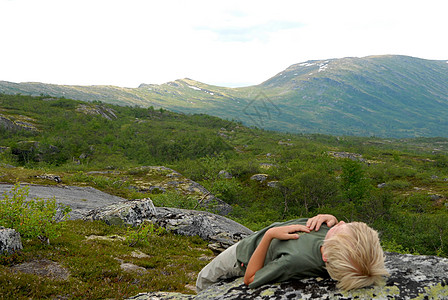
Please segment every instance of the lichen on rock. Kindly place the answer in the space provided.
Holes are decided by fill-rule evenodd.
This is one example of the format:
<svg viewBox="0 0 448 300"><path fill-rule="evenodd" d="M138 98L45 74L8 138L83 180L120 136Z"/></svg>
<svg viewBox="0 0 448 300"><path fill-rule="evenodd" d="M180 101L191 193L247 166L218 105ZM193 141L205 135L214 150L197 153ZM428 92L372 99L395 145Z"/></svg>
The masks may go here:
<svg viewBox="0 0 448 300"><path fill-rule="evenodd" d="M154 299L163 300L168 299L192 299L196 300L213 299L217 300L236 299L261 299L265 300L272 299L280 300L295 299L410 299L448 299L448 259L432 256L422 256L393 253L386 253L386 266L390 274L383 286L371 287L344 292L336 288L336 282L330 278L311 278L281 283L268 284L254 289L250 289L244 285L242 278L221 281L194 296L188 295L184 298L176 294L176 298L172 298L170 293L151 292L144 294L139 294L138 298L129 298L133 299L144 300Z"/></svg>
<svg viewBox="0 0 448 300"><path fill-rule="evenodd" d="M0 226L0 255L7 254L11 254L19 250L23 249L22 241L19 233L13 229Z"/></svg>

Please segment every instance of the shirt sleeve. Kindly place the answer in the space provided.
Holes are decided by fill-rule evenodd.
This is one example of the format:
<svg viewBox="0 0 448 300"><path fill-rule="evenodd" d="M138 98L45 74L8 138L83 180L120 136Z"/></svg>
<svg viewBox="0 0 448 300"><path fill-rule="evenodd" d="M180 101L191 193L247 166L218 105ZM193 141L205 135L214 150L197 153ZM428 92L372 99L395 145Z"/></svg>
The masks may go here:
<svg viewBox="0 0 448 300"><path fill-rule="evenodd" d="M272 283L285 281L291 278L290 267L289 269L290 263L290 256L284 255L277 259L272 261L267 264L262 268L256 272L253 282L249 284L249 288L256 288L260 286L268 283Z"/></svg>

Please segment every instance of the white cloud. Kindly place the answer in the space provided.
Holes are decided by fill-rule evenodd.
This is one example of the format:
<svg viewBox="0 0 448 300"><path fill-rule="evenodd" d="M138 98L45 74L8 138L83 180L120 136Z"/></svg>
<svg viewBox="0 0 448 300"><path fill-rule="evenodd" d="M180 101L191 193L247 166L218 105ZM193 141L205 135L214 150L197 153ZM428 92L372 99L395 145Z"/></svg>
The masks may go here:
<svg viewBox="0 0 448 300"><path fill-rule="evenodd" d="M306 1L294 0L272 1L221 1L199 0L186 1L110 0L0 0L2 43L0 50L0 80L19 82L24 81L36 81L64 84L109 84L134 87L141 83L160 83L185 77L219 85L243 85L260 83L292 64L312 59L317 59L384 54L402 54L431 59L447 59L448 47L444 34L448 24L444 0L428 0L424 2L397 0L393 1L325 0Z"/></svg>

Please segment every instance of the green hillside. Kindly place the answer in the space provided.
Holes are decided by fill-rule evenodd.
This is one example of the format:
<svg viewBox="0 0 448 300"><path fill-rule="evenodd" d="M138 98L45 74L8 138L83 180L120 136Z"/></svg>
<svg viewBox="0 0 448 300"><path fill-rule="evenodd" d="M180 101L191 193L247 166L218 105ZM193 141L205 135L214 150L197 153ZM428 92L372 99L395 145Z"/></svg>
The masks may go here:
<svg viewBox="0 0 448 300"><path fill-rule="evenodd" d="M228 121L206 115L180 114L161 109L117 106L98 102L87 104L81 101L56 98L0 95L0 158L5 165L21 166L31 170L50 170L64 174L70 183L96 184L95 176L84 176L86 172L94 170L128 170L145 166L163 165L178 171L185 176L200 183L218 197L234 206L233 217L247 225L256 228L272 221L329 210L350 219L357 218L376 224L387 232L386 225L397 216L397 211L409 213L409 218L446 217L448 139L444 138L393 139L286 134L245 127L241 123ZM105 191L129 198L154 197L149 191L139 191L128 187L134 184L132 171L124 178L102 178L115 176L112 171L109 175L102 174L99 187ZM446 249L444 244L433 240L430 247L423 243L418 251L432 253ZM22 171L3 167L2 181L16 181ZM249 179L253 174L268 174L269 180L261 184ZM233 175L232 179L221 178L219 173L222 169ZM398 241L410 249L418 247L405 239ZM372 200L376 209L371 211ZM245 214L250 209L252 214Z"/></svg>
<svg viewBox="0 0 448 300"><path fill-rule="evenodd" d="M4 183L56 184L49 175L58 176L64 185L90 186L127 199L151 198L155 205L196 209L201 199L181 190L146 189L141 187L158 180L149 170L149 166L166 166L197 182L233 208L228 217L256 231L272 222L329 212L344 221L364 221L379 231L384 248L389 251L448 256L448 138L387 139L375 137L355 137L312 134L291 134L246 127L240 123L202 114L182 114L152 107L144 108L57 98L0 94L0 181ZM125 236L132 229L109 227L99 222L68 221L62 235L47 247L32 239L24 239L24 253L10 258L0 257L0 293L28 298L66 297L91 299L132 296L145 291L175 291L190 293L197 273L206 263L203 255L212 255L200 239L180 237L167 233L151 235L148 241L133 248L124 242L116 241L84 242L86 236ZM60 262L72 271L71 280L56 284L52 280L10 271L7 266L38 258L45 258ZM120 270L120 263L113 257L124 257L148 271L144 277L138 274L130 275ZM150 258L132 258L130 253L137 250L147 254ZM229 173L231 177L222 176L220 170Z"/></svg>
<svg viewBox="0 0 448 300"><path fill-rule="evenodd" d="M448 65L446 61L434 61L404 56L390 55L311 61L295 64L259 85L242 88L227 88L209 85L186 78L159 85L143 84L136 88L123 88L111 86L68 86L34 83L22 83L0 82L0 92L8 94L44 95L89 101L100 101L113 104L160 108L187 113L203 113L230 120L237 120L248 126L294 133L320 133L324 134L389 137L424 137L448 136L448 123L444 117L448 112Z"/></svg>

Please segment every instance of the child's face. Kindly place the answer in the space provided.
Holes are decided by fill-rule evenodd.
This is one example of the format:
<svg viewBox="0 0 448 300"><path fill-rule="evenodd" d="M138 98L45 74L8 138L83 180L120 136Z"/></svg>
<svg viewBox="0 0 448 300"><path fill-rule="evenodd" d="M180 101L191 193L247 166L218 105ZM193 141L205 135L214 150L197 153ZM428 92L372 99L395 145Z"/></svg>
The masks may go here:
<svg viewBox="0 0 448 300"><path fill-rule="evenodd" d="M330 229L327 233L326 238L327 239L328 239L338 234L342 233L346 233L348 229L349 225L343 221L340 221L339 223L332 227Z"/></svg>

